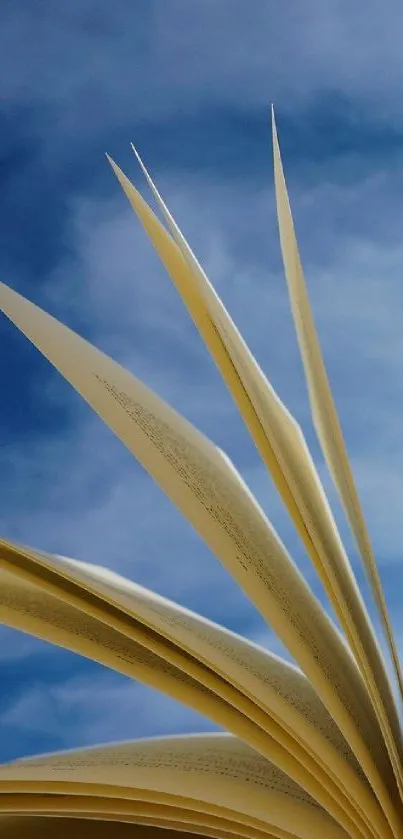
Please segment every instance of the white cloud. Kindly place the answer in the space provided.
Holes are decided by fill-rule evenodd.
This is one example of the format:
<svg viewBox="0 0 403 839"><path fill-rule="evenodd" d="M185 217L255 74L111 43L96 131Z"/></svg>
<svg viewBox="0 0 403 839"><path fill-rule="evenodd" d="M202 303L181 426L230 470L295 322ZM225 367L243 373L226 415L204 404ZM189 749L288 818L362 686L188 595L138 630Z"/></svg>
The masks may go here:
<svg viewBox="0 0 403 839"><path fill-rule="evenodd" d="M197 731L214 730L214 724L195 712L177 702L166 697L153 690L108 673L101 673L90 678L73 678L56 685L36 685L30 688L8 709L0 715L0 726L9 733L16 729L31 735L38 733L58 738L61 748L90 745L95 743L177 732L179 729L183 731Z"/></svg>
<svg viewBox="0 0 403 839"><path fill-rule="evenodd" d="M401 6L396 2L388 5L388 15L375 0L352 7L347 0L322 0L320 5L314 2L287 5L256 0L252 7L241 0L223 0L219 5L210 0L199 7L181 0L164 4L150 0L146 7L136 2L130 8L121 0L115 3L112 13L109 5L88 0L65 7L46 7L42 14L8 5L2 11L0 48L5 61L5 96L17 102L45 104L56 110L65 137L84 140L96 130L105 130L112 122L119 127L133 120L175 117L185 108L192 111L203 105L230 105L243 108L267 106L273 100L286 109L308 103L324 92L353 97L376 110L376 119L394 116L398 121L402 71L400 53L403 24ZM15 62L16 47L25 60Z"/></svg>
<svg viewBox="0 0 403 839"><path fill-rule="evenodd" d="M326 91L353 98L359 115L367 105L370 118L400 124L401 50L402 11L385 15L374 1L355 11L346 0L306 4L303 15L292 5L207 1L198 9L186 0L150 5L133 40L137 9L128 22L127 4L117 5L113 26L106 5L88 2L47 13L46 19L3 9L0 49L14 71L2 73L12 102L54 108L58 119L34 122L39 139L49 145L43 168L51 172L59 156L72 158L71 141L114 143L124 130L128 143L149 119L150 164L157 129L172 117L172 133L182 113L192 120L202 106L245 109L245 134L248 108L264 108L273 99L297 119L298 110ZM304 164L291 176L291 194L313 303L356 477L387 586L391 564L400 558L403 457L400 415L403 401L399 366L402 358L400 204L403 187L400 160L377 160L370 175L371 153L359 148L355 155ZM40 376L29 383L44 412L58 405L66 422L46 436L26 435L6 444L0 452L1 533L40 547L117 568L129 576L278 650L277 643L218 564L112 435L43 362ZM296 538L212 363L117 186L114 200L66 197L73 220L73 243L41 290L44 304L140 376L230 453L310 580L314 580ZM335 498L314 438L280 263L271 184L205 172L200 175L177 168L176 173L156 172L163 194L273 384L304 426L333 502ZM75 737L87 742L202 725L191 713L127 682L101 677L98 682L71 679L49 690L45 684L25 692L3 722L20 728L45 725L70 745ZM26 637L2 630L2 660L29 657L33 648ZM15 65L15 44L24 47L26 62ZM270 165L269 128L267 124L267 172ZM118 718L111 718L110 707L120 708ZM359 126L349 114L352 133ZM18 339L23 364L24 340ZM343 532L351 544L339 509Z"/></svg>
<svg viewBox="0 0 403 839"><path fill-rule="evenodd" d="M17 662L29 657L32 653L36 646L36 641L31 637L23 633L14 630L1 624L0 627L0 665L10 661Z"/></svg>

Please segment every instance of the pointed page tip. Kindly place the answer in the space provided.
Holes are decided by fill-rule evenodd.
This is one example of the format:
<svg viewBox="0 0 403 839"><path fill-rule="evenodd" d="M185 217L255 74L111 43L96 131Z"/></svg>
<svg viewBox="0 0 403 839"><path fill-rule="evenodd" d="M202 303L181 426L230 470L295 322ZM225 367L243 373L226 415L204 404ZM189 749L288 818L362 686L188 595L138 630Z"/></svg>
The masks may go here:
<svg viewBox="0 0 403 839"><path fill-rule="evenodd" d="M105 155L108 162L111 166L111 167L115 169L117 166L117 165L111 156L106 152L105 151Z"/></svg>
<svg viewBox="0 0 403 839"><path fill-rule="evenodd" d="M106 157L114 172L117 176L119 180L121 177L125 177L124 174L118 165L108 153L106 153Z"/></svg>
<svg viewBox="0 0 403 839"><path fill-rule="evenodd" d="M272 125L272 131L273 145L278 148L278 139L276 122L274 108L272 105L272 121L271 119Z"/></svg>
<svg viewBox="0 0 403 839"><path fill-rule="evenodd" d="M125 174L118 165L109 154L106 154L107 159L117 179L125 192L131 189L135 192L135 189Z"/></svg>
<svg viewBox="0 0 403 839"><path fill-rule="evenodd" d="M276 204L282 254L294 322L307 384L312 418L324 457L343 505L364 565L383 626L400 693L403 698L403 682L398 653L381 582L350 463L339 419L320 347L301 263L276 130L273 122L273 145ZM369 684L374 703L386 710L386 723L379 718L381 728L386 742L391 743L393 765L398 779L400 770L394 753L393 736L400 736L400 725L383 660L379 656L372 624L365 607L354 594L355 606L355 615L360 615L366 621L369 644L363 647L358 660L363 673L368 665L372 675ZM349 561L347 571L343 571L344 579L348 579L349 572L354 576ZM358 623L354 627L354 616L352 626L356 634ZM395 732L390 741L390 731Z"/></svg>
<svg viewBox="0 0 403 839"><path fill-rule="evenodd" d="M150 183L150 177L145 165L139 153L133 143L131 143L131 147L134 154L140 166L142 171L149 183Z"/></svg>

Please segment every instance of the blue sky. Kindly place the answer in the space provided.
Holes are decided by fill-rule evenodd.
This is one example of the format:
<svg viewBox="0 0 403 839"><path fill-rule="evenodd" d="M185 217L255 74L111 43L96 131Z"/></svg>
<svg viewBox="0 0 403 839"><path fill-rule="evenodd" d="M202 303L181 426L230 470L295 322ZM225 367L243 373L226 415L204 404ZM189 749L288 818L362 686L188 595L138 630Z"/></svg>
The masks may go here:
<svg viewBox="0 0 403 839"><path fill-rule="evenodd" d="M230 454L317 592L319 588L280 503L210 359L105 161L107 150L140 187L144 186L129 144L135 142L185 234L272 383L304 427L354 562L354 550L314 438L281 265L273 198L269 105L275 102L280 141L312 303L352 462L383 578L400 648L403 644L403 624L400 607L403 482L403 324L402 303L403 111L401 106L403 9L393 0L386 16L377 2L351 4L345 0L306 0L305 4L239 0L156 0L107 3L103 0L4 2L0 10L0 52L2 56L0 156L0 263L2 280L56 315L140 376ZM279 651L279 643L207 549L109 431L13 327L1 319L0 516L2 534L40 548L113 567L133 579ZM208 722L158 694L73 655L2 627L0 634L0 759L41 751L171 731L204 730Z"/></svg>

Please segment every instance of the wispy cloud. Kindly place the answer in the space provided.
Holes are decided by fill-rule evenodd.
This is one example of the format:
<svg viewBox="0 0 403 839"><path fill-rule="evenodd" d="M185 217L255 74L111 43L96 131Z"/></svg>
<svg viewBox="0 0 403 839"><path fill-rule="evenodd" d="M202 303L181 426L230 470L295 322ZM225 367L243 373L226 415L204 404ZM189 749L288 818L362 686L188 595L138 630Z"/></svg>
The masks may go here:
<svg viewBox="0 0 403 839"><path fill-rule="evenodd" d="M317 95L331 91L342 96L377 105L379 116L396 114L402 79L400 48L403 20L401 6L396 2L389 4L387 16L375 0L352 8L347 0L323 0L319 8L316 4L296 5L268 4L258 0L250 7L240 0L222 0L219 6L211 0L198 7L191 6L184 0L173 0L168 5L152 0L145 6L136 2L128 9L123 0L116 1L112 14L107 2L86 1L59 8L46 4L37 9L6 4L2 9L1 45L5 63L4 85L7 96L36 110L48 105L56 113L67 136L94 140L94 131L125 127L135 118L152 119L155 115L176 116L179 110L191 110L206 104L219 106L238 105L250 107L265 105L274 97L292 105L310 103ZM15 61L16 51L25 60Z"/></svg>
<svg viewBox="0 0 403 839"><path fill-rule="evenodd" d="M295 5L209 1L197 7L186 0L110 5L92 0L56 7L45 0L40 8L3 3L0 13L0 47L4 64L2 108L5 128L0 141L2 192L0 231L2 278L65 321L140 376L230 454L316 589L320 591L295 535L228 396L189 319L118 188L102 154L110 150L137 183L142 183L128 143L135 139L177 219L271 381L304 427L353 558L355 553L313 434L281 268L272 190L268 104L278 103L280 139L313 305L353 464L396 623L399 617L401 508L403 502L400 362L402 355L400 210L403 194L400 92L402 11L395 2L386 16L373 1L353 10L347 0L305 4L303 15ZM45 549L112 566L143 584L276 649L276 642L250 605L192 531L113 436L10 325L1 320L0 339L6 361L1 367L0 532ZM0 666L10 677L0 724L12 731L3 755L122 736L201 727L204 723L155 695L66 654L3 628ZM116 721L110 719L111 696L120 710ZM56 678L49 684L50 655ZM97 687L96 703L89 689Z"/></svg>
<svg viewBox="0 0 403 839"><path fill-rule="evenodd" d="M3 715L1 722L5 727L47 734L59 740L61 747L68 747L73 739L76 744L89 745L95 742L128 739L160 733L175 733L179 726L182 730L211 730L216 727L204 718L180 704L144 687L107 674L103 674L91 679L72 679L59 685L44 688L39 685L29 691ZM116 708L117 714L111 714L111 708Z"/></svg>

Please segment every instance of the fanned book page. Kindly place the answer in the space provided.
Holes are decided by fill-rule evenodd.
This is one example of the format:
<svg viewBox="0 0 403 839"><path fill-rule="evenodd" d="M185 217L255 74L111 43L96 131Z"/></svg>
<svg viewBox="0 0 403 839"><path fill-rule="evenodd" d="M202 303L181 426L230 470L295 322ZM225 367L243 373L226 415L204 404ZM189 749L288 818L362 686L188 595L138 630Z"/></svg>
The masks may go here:
<svg viewBox="0 0 403 839"><path fill-rule="evenodd" d="M111 164L133 208L167 269L236 401L247 426L280 492L322 580L339 619L353 647L356 648L349 607L350 602L354 605L357 620L361 622L360 631L368 648L369 667L374 671L375 682L381 680L384 699L397 731L396 712L375 638L319 478L300 428L279 398L257 364L168 210L137 152L135 153L170 231L170 236L119 167L110 159Z"/></svg>
<svg viewBox="0 0 403 839"><path fill-rule="evenodd" d="M238 636L104 569L59 557L51 557L20 549L20 553L37 562L43 571L62 572L55 598L13 575L4 573L0 594L0 620L15 628L26 629L41 637L87 655L124 673L161 689L207 715L215 722L238 734L270 759L276 757L278 764L339 819L375 825L381 830L384 820L371 795L363 773L339 731L307 680L297 669ZM92 604L85 599L88 591L139 621L147 619L143 626L159 633L157 648L154 634L143 633L139 638L133 622L116 630L89 616ZM84 586L82 612L66 602L69 595L63 585L66 579ZM262 730L256 739L256 725ZM0 559L5 547L0 544ZM201 686L200 693L195 692L195 686ZM111 620L106 613L103 620Z"/></svg>
<svg viewBox="0 0 403 839"><path fill-rule="evenodd" d="M135 152L171 234L171 238L134 187L112 160L111 164L132 206L168 270L214 358L235 399L248 428L281 494L320 576L339 620L346 634L371 694L383 729L399 783L401 758L395 751L401 752L401 732L397 711L378 644L319 478L300 428L285 407L260 369L168 210L138 154ZM285 202L279 170L279 152L273 117L275 161L275 178L281 236L287 277L300 278L298 254L291 224L287 226L287 211L282 209ZM388 635L395 667L399 664L389 624ZM307 315L301 315L296 320L296 326L303 322L305 335ZM387 624L386 605L382 599L382 615ZM290 241L285 249L285 228ZM377 585L378 601L383 593ZM365 527L361 518L361 530Z"/></svg>
<svg viewBox="0 0 403 839"><path fill-rule="evenodd" d="M175 796L178 792L196 811L199 801L202 806L234 810L242 818L261 820L275 831L277 827L303 839L307 839L324 831L332 839L346 835L315 801L272 764L235 738L220 734L160 738L78 751L74 751L19 761L0 767L0 792L15 794L65 792L103 797L110 793L114 796L138 799L144 789L150 800L158 800L160 794Z"/></svg>
<svg viewBox="0 0 403 839"><path fill-rule="evenodd" d="M188 824L181 824L176 828L166 823L170 820L162 820L162 826L153 826L148 823L150 817L144 816L144 825L141 816L132 817L122 800L115 806L119 816L119 811L125 815L124 821L120 821L114 817L112 812L102 812L102 821L97 813L93 817L90 810L81 816L59 815L52 813L52 817L37 815L0 815L0 839L52 839L56 836L60 839L69 839L73 836L77 839L112 839L134 839L169 839L186 839L186 837L211 836L217 839L231 839L235 835L244 836L248 839L291 839L291 834L281 833L271 834L263 830L257 830L231 822L217 819L217 826L213 828ZM222 828L222 822L227 825Z"/></svg>
<svg viewBox="0 0 403 839"><path fill-rule="evenodd" d="M136 151L137 158L162 218L161 222L119 167L109 158L118 179L213 358L310 557L340 626L340 631L301 574L270 521L226 454L140 380L68 327L1 282L0 309L98 414L180 511L243 590L292 655L294 666L242 637L104 567L30 548L0 537L0 623L72 651L156 689L204 715L227 733L147 739L35 757L0 765L0 839L42 839L92 836L149 839L186 836L300 839L324 835L330 839L401 839L403 828L402 725L385 660L303 432L263 373L203 270ZM319 347L300 262L275 128L273 121L275 187L282 250L292 309L318 436L366 566L383 623L396 676L402 685L398 654L387 607Z"/></svg>
<svg viewBox="0 0 403 839"><path fill-rule="evenodd" d="M93 811L89 808L87 812L79 812L75 816L73 810L61 816L55 814L51 806L45 815L0 816L0 838L5 839L52 839L57 835L58 839L70 839L72 834L78 839L108 839L112 836L116 839L161 839L181 839L188 837L207 836L216 839L233 839L237 836L247 839L292 839L291 834L279 830L274 834L261 830L239 825L239 823L217 817L206 817L194 823L189 819L175 821L176 808L170 808L166 816L154 815L156 807L147 807L127 808L119 801L110 810L100 808Z"/></svg>

